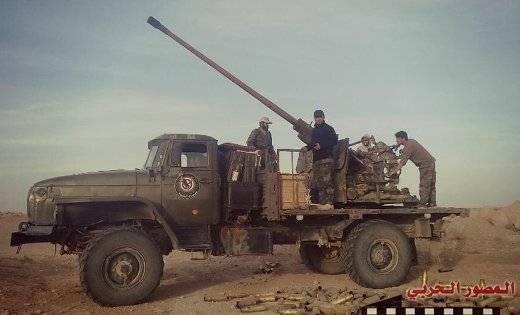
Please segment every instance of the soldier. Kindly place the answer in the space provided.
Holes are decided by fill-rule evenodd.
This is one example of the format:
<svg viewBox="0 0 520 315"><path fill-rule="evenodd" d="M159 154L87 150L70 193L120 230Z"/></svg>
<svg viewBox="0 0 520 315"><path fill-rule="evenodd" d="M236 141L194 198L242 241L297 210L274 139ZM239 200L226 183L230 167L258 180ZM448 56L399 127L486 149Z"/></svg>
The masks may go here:
<svg viewBox="0 0 520 315"><path fill-rule="evenodd" d="M333 209L334 195L333 173L334 167L333 152L333 148L338 142L337 135L333 127L325 123L325 117L322 110L316 110L314 113L314 118L315 124L312 133L312 142L308 148L313 150L313 180L319 196L319 204L316 208L326 210Z"/></svg>
<svg viewBox="0 0 520 315"><path fill-rule="evenodd" d="M432 207L436 207L436 182L435 159L423 146L413 139L408 139L408 134L404 131L400 131L395 134L397 146L403 145L404 147L399 157L400 160L396 170L398 171L410 160L419 168L420 178L419 190L420 198L420 206Z"/></svg>
<svg viewBox="0 0 520 315"><path fill-rule="evenodd" d="M374 136L368 135L370 134L366 134L362 136L361 141L361 146L360 144L356 150L357 154L358 153L362 156L368 154L370 149L373 148L374 144L375 141Z"/></svg>
<svg viewBox="0 0 520 315"><path fill-rule="evenodd" d="M262 168L267 168L270 172L277 171L277 157L272 144L272 137L270 131L268 130L271 123L268 117L262 117L259 121L259 127L253 130L250 134L247 140L247 145L261 151L261 164Z"/></svg>

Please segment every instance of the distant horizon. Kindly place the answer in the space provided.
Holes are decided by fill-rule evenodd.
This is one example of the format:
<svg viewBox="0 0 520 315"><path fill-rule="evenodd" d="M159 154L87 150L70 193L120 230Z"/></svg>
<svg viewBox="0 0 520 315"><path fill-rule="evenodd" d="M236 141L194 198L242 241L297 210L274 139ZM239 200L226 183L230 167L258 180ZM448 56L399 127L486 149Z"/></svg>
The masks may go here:
<svg viewBox="0 0 520 315"><path fill-rule="evenodd" d="M169 1L139 2L67 2L59 1L31 2L5 1L0 4L0 156L0 208L24 211L27 192L33 183L47 178L80 172L141 167L146 157L146 141L163 133L198 133L212 136L222 142L244 143L260 117L267 116L274 122L271 129L275 148L300 148L302 144L289 124L146 23L147 16L154 16L180 36L296 117L310 122L315 108L324 109L327 120L341 137L355 141L368 132L388 144L395 143L394 132L403 130L426 147L437 160L437 197L439 206L472 207L509 205L520 198L520 134L518 130L520 89L520 1L395 1L379 4L363 1L270 1L262 2L206 1L173 3ZM411 162L402 171L400 186L409 187L412 194L418 195L418 170Z"/></svg>

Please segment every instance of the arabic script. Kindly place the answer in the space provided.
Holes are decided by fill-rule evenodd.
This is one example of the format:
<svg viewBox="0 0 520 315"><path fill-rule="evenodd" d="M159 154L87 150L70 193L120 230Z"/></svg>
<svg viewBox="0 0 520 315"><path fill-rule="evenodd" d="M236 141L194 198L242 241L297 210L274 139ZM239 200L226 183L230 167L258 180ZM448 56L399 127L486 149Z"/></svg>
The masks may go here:
<svg viewBox="0 0 520 315"><path fill-rule="evenodd" d="M457 281L453 281L449 284L438 283L432 286L426 284L421 287L408 289L406 292L406 298L410 300L416 300L416 299L456 295L462 295L467 298L474 298L493 295L502 295L500 296L509 295L514 296L516 293L516 283L512 281L505 281L502 286L500 285L485 285L463 286Z"/></svg>

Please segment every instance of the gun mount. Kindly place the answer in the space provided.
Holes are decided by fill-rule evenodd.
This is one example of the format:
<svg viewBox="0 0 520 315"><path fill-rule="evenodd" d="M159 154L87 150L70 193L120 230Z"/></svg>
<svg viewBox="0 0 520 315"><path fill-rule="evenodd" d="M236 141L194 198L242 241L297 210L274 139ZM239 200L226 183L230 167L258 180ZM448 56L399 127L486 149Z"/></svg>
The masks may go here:
<svg viewBox="0 0 520 315"><path fill-rule="evenodd" d="M292 116L279 106L252 88L247 84L206 56L194 47L175 34L153 17L150 16L147 21L150 25L164 33L208 65L241 88L268 108L291 124L294 130L298 132L298 136L304 143L309 144L311 143L311 136L312 128L310 125L300 118L298 119Z"/></svg>

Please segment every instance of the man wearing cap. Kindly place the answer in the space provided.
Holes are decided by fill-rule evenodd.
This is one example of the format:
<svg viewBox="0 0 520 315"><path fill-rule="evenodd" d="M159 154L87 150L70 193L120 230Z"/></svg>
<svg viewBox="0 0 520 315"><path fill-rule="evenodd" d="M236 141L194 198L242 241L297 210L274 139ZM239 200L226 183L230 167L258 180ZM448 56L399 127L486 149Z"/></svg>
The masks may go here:
<svg viewBox="0 0 520 315"><path fill-rule="evenodd" d="M332 127L325 122L325 117L322 110L316 110L314 113L314 119L315 123L312 133L312 142L308 148L313 150L313 181L318 193L319 204L318 208L326 210L333 208L334 198L334 193L333 172L334 168L333 151L334 146L338 143L338 138L333 127Z"/></svg>
<svg viewBox="0 0 520 315"><path fill-rule="evenodd" d="M259 127L253 130L250 134L247 140L247 145L261 151L261 166L271 171L277 171L277 158L276 153L272 144L272 137L270 131L268 130L271 123L268 117L262 117L259 121Z"/></svg>
<svg viewBox="0 0 520 315"><path fill-rule="evenodd" d="M431 207L436 207L436 182L435 159L423 146L413 139L409 139L407 133L404 131L400 131L395 134L397 146L403 145L404 146L399 157L399 164L396 171L398 171L410 160L419 168L420 178L419 190L420 200L420 206Z"/></svg>

